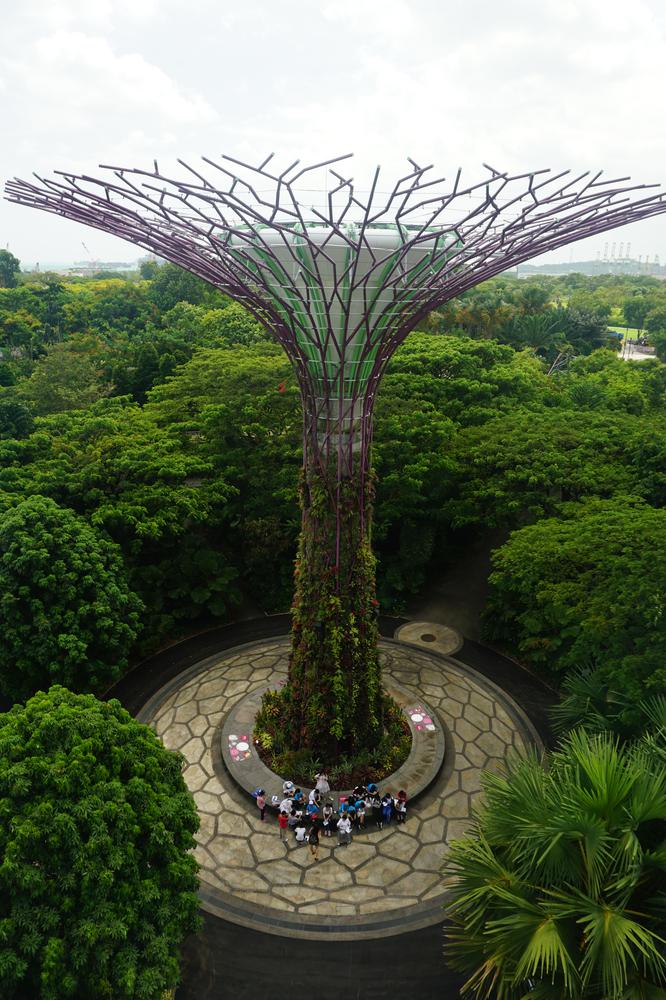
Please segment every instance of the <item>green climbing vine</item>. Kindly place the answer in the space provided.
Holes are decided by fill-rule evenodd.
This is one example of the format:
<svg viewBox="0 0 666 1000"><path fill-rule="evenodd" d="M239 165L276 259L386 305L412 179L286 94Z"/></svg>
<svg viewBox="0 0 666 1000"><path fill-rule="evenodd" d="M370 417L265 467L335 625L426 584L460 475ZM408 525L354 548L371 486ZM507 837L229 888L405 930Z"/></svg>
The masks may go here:
<svg viewBox="0 0 666 1000"><path fill-rule="evenodd" d="M373 476L361 477L360 472L339 483L333 471L329 475L311 467L301 476L300 493L303 517L298 553L294 568L295 590L292 612L292 647L287 684L280 691L267 694L256 720L255 739L274 759L289 753L314 754L329 765L336 760L370 753L383 760L406 755L404 731L400 714L391 710L392 703L382 689L378 647L378 605L375 588L376 560L372 553L370 528L373 494ZM389 745L398 751L391 754Z"/></svg>

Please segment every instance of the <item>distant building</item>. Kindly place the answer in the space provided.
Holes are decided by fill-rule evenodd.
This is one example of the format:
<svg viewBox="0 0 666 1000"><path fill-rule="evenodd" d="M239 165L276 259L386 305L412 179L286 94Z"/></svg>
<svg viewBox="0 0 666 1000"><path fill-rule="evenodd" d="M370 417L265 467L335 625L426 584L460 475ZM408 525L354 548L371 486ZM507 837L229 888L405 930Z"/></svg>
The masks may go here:
<svg viewBox="0 0 666 1000"><path fill-rule="evenodd" d="M625 258L616 259L602 259L542 264L518 264L516 271L518 277L526 277L540 275L560 275L572 273L578 273L586 275L643 275L666 280L666 265L660 265L657 258L654 262Z"/></svg>
<svg viewBox="0 0 666 1000"><path fill-rule="evenodd" d="M64 269L61 273L67 274L73 276L89 277L97 273L104 272L131 272L137 270L137 262L109 262L90 260L92 261L76 262L71 266Z"/></svg>

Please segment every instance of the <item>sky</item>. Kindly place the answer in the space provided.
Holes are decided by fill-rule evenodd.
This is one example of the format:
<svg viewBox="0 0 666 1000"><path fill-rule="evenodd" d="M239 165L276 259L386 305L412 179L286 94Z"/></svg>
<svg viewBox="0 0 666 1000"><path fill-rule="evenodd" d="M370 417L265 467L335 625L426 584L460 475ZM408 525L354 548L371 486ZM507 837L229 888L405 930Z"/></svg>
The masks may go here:
<svg viewBox="0 0 666 1000"><path fill-rule="evenodd" d="M643 182L666 182L666 4L661 0L332 0L76 0L21 0L4 8L0 41L0 180L60 169L93 173L99 163L161 167L175 170L178 156L196 164L202 154L214 158L224 153L257 163L272 151L282 165L354 152L354 176L359 181L380 163L387 180L404 170L407 157L434 164L440 173L451 177L461 165L469 182L483 176L482 162L513 171L546 167L599 170ZM0 205L0 248L7 247L25 263L62 263L87 259L133 261L144 253L128 243L75 223L2 201ZM553 253L550 260L591 259L608 242L632 242L632 256L666 257L666 214Z"/></svg>

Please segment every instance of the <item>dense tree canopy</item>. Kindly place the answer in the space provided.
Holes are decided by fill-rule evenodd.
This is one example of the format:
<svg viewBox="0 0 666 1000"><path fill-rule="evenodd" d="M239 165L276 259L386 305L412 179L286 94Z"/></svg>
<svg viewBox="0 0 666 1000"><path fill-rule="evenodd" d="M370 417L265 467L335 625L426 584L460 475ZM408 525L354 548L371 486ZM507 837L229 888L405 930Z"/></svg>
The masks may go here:
<svg viewBox="0 0 666 1000"><path fill-rule="evenodd" d="M20 271L20 261L11 253L5 249L0 249L0 287L4 287L8 288L15 287L18 282L18 275Z"/></svg>
<svg viewBox="0 0 666 1000"><path fill-rule="evenodd" d="M34 496L7 511L0 522L0 629L3 639L0 648L0 689L5 696L23 699L39 688L57 681L80 690L97 690L119 676L128 663L128 653L140 629L141 602L127 585L121 556L117 547L81 518L47 498Z"/></svg>
<svg viewBox="0 0 666 1000"><path fill-rule="evenodd" d="M117 701L100 702L90 695L77 695L57 686L0 716L0 992L5 1000L157 1000L178 981L178 947L187 933L198 928L197 865L191 853L198 824L197 810L181 775L181 757L165 749L150 729L135 722Z"/></svg>
<svg viewBox="0 0 666 1000"><path fill-rule="evenodd" d="M172 265L152 264L133 278L68 279L53 275L21 275L18 287L0 289L0 512L37 493L72 511L120 547L127 581L145 604L141 642L146 650L170 636L226 617L241 599L264 611L289 608L300 517L296 503L302 432L300 397L286 357L245 309ZM379 561L378 584L382 608L400 610L455 553L474 541L549 518L566 521L562 503L631 495L659 510L666 502L666 368L657 360L636 364L619 359L616 350L594 350L605 338L605 323L624 323L635 299L646 300L647 314L665 305L664 285L650 279L569 276L523 280L502 276L474 289L427 318L392 358L377 400L373 459L378 474L373 543Z"/></svg>
<svg viewBox="0 0 666 1000"><path fill-rule="evenodd" d="M648 691L666 692L666 591L666 510L652 508L641 501L617 498L612 501L590 501L562 506L559 517L545 519L514 532L507 543L494 555L490 597L486 612L487 636L517 651L522 658L553 677L595 659L608 686L624 692L628 716Z"/></svg>

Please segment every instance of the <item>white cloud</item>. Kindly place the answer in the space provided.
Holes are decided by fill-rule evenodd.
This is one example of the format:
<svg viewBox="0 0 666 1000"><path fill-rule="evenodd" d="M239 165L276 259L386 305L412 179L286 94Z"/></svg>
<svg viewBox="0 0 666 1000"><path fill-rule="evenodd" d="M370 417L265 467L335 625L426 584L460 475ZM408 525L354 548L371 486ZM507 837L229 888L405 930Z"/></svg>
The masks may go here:
<svg viewBox="0 0 666 1000"><path fill-rule="evenodd" d="M65 28L82 25L104 27L108 26L116 19L129 20L134 23L148 20L159 12L160 2L164 4L165 0L22 0L19 10L19 17L40 30L47 28Z"/></svg>
<svg viewBox="0 0 666 1000"><path fill-rule="evenodd" d="M510 169L606 167L613 175L631 173L638 181L666 180L666 139L662 122L666 87L666 7L661 0L509 0L357 0L249 0L244 4L209 0L109 0L25 0L4 20L0 52L0 75L5 82L1 171L4 176L54 166L85 170L100 161L142 164L197 152L215 156L221 151L255 160L275 149L283 163L356 151L355 176L381 161L389 174L409 156L435 163L439 173L450 173L460 164L476 173L482 160ZM0 205L0 243L12 238L26 245L41 224L39 214ZM631 236L637 252L666 252L665 219L643 224L640 237Z"/></svg>
<svg viewBox="0 0 666 1000"><path fill-rule="evenodd" d="M5 59L5 67L26 96L45 100L53 107L69 113L85 111L100 116L122 110L125 115L150 114L174 124L192 123L205 124L215 121L216 113L201 96L189 94L162 70L137 53L118 54L105 39L80 32L58 31L51 35L37 39L21 59Z"/></svg>

